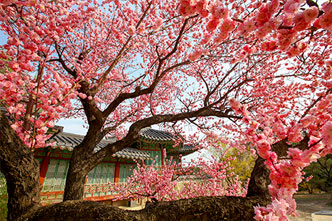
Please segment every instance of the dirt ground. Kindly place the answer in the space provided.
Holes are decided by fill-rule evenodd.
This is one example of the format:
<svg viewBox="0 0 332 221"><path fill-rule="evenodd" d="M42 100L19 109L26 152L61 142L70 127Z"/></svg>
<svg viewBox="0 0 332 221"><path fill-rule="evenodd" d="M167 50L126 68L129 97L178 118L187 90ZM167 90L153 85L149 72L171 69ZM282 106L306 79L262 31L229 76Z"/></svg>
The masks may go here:
<svg viewBox="0 0 332 221"><path fill-rule="evenodd" d="M324 194L301 195L299 194L294 197L297 203L297 211L299 215L298 217L294 218L290 218L290 220L295 221L311 221L311 214L315 212L322 211L332 210L332 206L326 205L330 202L332 202L332 195Z"/></svg>

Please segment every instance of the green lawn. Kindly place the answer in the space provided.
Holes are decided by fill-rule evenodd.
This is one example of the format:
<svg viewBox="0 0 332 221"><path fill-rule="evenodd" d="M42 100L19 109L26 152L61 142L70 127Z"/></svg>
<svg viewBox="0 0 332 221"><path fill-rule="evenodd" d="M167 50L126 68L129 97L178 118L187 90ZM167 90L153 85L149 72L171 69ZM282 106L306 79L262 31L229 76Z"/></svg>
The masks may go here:
<svg viewBox="0 0 332 221"><path fill-rule="evenodd" d="M0 220L6 220L7 214L7 194L5 178L1 177L1 174L0 176Z"/></svg>

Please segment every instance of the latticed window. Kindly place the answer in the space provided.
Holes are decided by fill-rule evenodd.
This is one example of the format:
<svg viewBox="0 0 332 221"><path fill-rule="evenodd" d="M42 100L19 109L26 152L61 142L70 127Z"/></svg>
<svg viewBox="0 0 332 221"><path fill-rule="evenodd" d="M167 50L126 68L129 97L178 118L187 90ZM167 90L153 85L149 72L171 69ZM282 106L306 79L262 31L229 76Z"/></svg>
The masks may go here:
<svg viewBox="0 0 332 221"><path fill-rule="evenodd" d="M130 164L120 164L119 178L119 182L122 183L126 182L127 179L130 175L131 177L132 172L131 167L132 169L132 165Z"/></svg>
<svg viewBox="0 0 332 221"><path fill-rule="evenodd" d="M94 169L90 171L87 177L86 187L86 191L85 196L87 197L91 197L93 192L93 196L101 196L106 195L112 193L107 193L103 190L106 190L105 185L106 187L108 183L113 183L114 181L115 165L114 163L104 163L97 165Z"/></svg>
<svg viewBox="0 0 332 221"><path fill-rule="evenodd" d="M54 189L52 190L57 191L64 190L65 183L67 170L67 165L68 161L66 161L60 160L59 162L58 160L58 165L57 172L54 184Z"/></svg>
<svg viewBox="0 0 332 221"><path fill-rule="evenodd" d="M43 159L41 158L36 158L39 163L40 166L41 164Z"/></svg>
<svg viewBox="0 0 332 221"><path fill-rule="evenodd" d="M116 164L104 164L103 167L104 165L103 179L103 183L113 183L114 181L115 165Z"/></svg>
<svg viewBox="0 0 332 221"><path fill-rule="evenodd" d="M102 163L97 166L92 170L90 171L88 175L86 184L102 184L111 183L114 181L115 165L114 163Z"/></svg>
<svg viewBox="0 0 332 221"><path fill-rule="evenodd" d="M86 184L93 184L94 177L95 169L93 169L88 173L87 180Z"/></svg>
<svg viewBox="0 0 332 221"><path fill-rule="evenodd" d="M96 168L95 181L94 183L99 184L101 183L102 171L103 167L102 169L102 165L98 165Z"/></svg>
<svg viewBox="0 0 332 221"><path fill-rule="evenodd" d="M101 177L101 183L107 183L108 181L109 168L107 164L103 164L102 167L103 165L103 169Z"/></svg>
<svg viewBox="0 0 332 221"><path fill-rule="evenodd" d="M155 160L155 164L153 165L157 166L161 166L162 164L161 159L162 161L161 156L161 151L147 151L149 154L153 159L153 160L146 160L146 165L151 165L153 161Z"/></svg>
<svg viewBox="0 0 332 221"><path fill-rule="evenodd" d="M67 170L68 172L69 161L53 159L51 159L49 164L43 185L43 190L41 190L45 192L50 191L60 191L64 190L64 189L66 178Z"/></svg>

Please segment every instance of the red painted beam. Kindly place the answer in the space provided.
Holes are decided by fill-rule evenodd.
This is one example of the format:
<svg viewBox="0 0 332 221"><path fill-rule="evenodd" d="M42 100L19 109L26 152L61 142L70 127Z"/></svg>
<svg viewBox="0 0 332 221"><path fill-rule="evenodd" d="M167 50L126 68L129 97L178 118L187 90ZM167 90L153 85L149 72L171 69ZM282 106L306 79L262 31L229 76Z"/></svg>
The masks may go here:
<svg viewBox="0 0 332 221"><path fill-rule="evenodd" d="M42 188L44 182L48 167L50 160L50 153L49 151L43 160L40 166L40 184Z"/></svg>
<svg viewBox="0 0 332 221"><path fill-rule="evenodd" d="M115 168L114 183L119 183L119 176L120 168L120 164L121 163L117 162Z"/></svg>
<svg viewBox="0 0 332 221"><path fill-rule="evenodd" d="M164 168L165 164L165 153L163 148L161 148L161 159L162 165Z"/></svg>

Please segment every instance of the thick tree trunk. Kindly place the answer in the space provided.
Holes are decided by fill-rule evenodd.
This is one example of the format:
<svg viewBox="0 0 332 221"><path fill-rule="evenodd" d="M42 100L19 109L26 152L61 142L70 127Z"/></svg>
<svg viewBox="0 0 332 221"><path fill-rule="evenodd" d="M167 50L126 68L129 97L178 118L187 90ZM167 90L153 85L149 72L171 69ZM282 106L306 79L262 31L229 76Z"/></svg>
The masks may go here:
<svg viewBox="0 0 332 221"><path fill-rule="evenodd" d="M82 201L68 201L58 204L44 207L37 211L34 215L29 217L29 220L34 220L39 221L46 220L50 221L55 220L64 220L68 221L75 220L117 220L121 221L138 220L150 221L173 220L225 220L239 220L243 221L248 220L253 220L254 212L254 206L260 205L263 206L270 202L259 197L249 197L245 198L239 197L199 197L197 198L179 200L175 201L157 202L148 204L145 209L138 211L123 210L112 206L96 202ZM61 216L58 215L61 210Z"/></svg>
<svg viewBox="0 0 332 221"><path fill-rule="evenodd" d="M72 154L67 175L64 193L64 201L71 200L82 200L84 195L84 187L85 179L88 174L102 159L98 159L98 163L90 160L86 160L92 155L89 153L89 149L87 145L89 143L82 143L74 148L73 154Z"/></svg>
<svg viewBox="0 0 332 221"><path fill-rule="evenodd" d="M71 158L66 180L64 195L64 201L71 200L82 200L84 195L84 186L85 178L92 169L100 163L104 159L91 160L91 156L93 155L95 146L99 143L101 139L100 128L98 127L90 127L88 133L84 138L81 144L80 144L74 148Z"/></svg>
<svg viewBox="0 0 332 221"><path fill-rule="evenodd" d="M79 165L79 164L73 164L71 159L67 175L65 187L64 196L64 201L69 200L82 200L84 195L84 187L85 177L88 173L89 171L85 172L87 171L80 170Z"/></svg>
<svg viewBox="0 0 332 221"><path fill-rule="evenodd" d="M259 156L256 160L254 168L251 174L248 190L247 197L254 196L259 196L267 198L271 198L270 197L268 189L268 186L271 182L269 178L270 172L265 165L265 160ZM308 138L307 134L301 141L294 146L290 145L287 140L287 138L284 139L272 144L272 151L273 151L279 156L277 157L282 157L287 156L287 152L289 148L298 148L302 150L304 150L308 149L309 136Z"/></svg>
<svg viewBox="0 0 332 221"><path fill-rule="evenodd" d="M82 200L84 195L84 183L85 179L89 172L105 159L105 157L110 156L117 151L118 151L126 146L130 146L136 140L134 136L132 136L126 142L120 141L117 142L116 148L107 149L106 147L98 151L98 153L94 152L94 149L99 142L104 138L105 132L101 132L101 128L104 124L98 123L91 125L81 144L80 144L74 148L73 153L71 157L66 182L64 196L64 201L71 200Z"/></svg>
<svg viewBox="0 0 332 221"><path fill-rule="evenodd" d="M256 159L254 167L252 172L251 175L248 187L247 197L255 196L259 196L264 198L269 199L270 197L268 189L268 184L269 186L270 182L269 176L270 172L267 168L264 163L265 161L264 159L258 156L258 158Z"/></svg>
<svg viewBox="0 0 332 221"><path fill-rule="evenodd" d="M19 138L11 127L6 116L0 111L0 170L5 176L7 184L8 198L8 220L16 220L24 214L29 213L40 206L40 184L39 163L34 157L33 153Z"/></svg>

